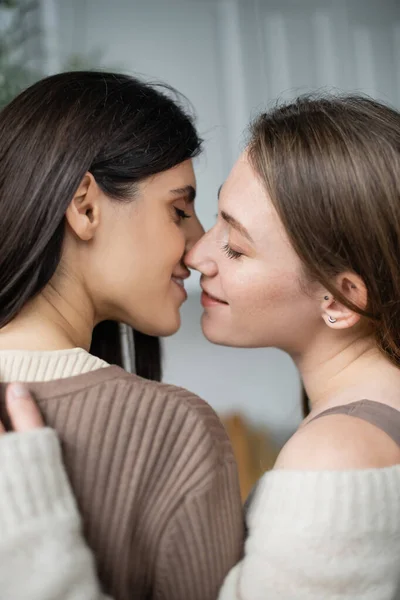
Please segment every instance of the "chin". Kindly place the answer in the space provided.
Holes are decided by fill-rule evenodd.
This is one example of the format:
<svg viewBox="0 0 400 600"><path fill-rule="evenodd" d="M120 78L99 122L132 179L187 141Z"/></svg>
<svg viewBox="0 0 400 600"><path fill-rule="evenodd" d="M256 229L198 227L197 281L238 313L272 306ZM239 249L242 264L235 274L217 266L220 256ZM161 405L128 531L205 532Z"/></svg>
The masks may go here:
<svg viewBox="0 0 400 600"><path fill-rule="evenodd" d="M146 333L148 335L160 337L168 337L175 334L180 329L181 323L179 312L178 314L161 322L162 321L155 322L148 327L140 329L142 333Z"/></svg>
<svg viewBox="0 0 400 600"><path fill-rule="evenodd" d="M168 337L173 335L177 333L180 328L180 323L174 326L165 327L161 329L160 330L158 334L154 334L152 335L157 335L159 337Z"/></svg>
<svg viewBox="0 0 400 600"><path fill-rule="evenodd" d="M240 348L255 348L268 346L265 344L258 339L254 338L250 338L248 333L239 334L232 325L217 326L206 314L203 314L201 320L201 325L203 334L209 342L217 345ZM231 334L235 331L235 335Z"/></svg>
<svg viewBox="0 0 400 600"><path fill-rule="evenodd" d="M212 343L217 345L228 346L236 346L232 342L231 337L228 332L224 329L226 328L216 327L204 312L201 319L201 325L203 334L208 341Z"/></svg>

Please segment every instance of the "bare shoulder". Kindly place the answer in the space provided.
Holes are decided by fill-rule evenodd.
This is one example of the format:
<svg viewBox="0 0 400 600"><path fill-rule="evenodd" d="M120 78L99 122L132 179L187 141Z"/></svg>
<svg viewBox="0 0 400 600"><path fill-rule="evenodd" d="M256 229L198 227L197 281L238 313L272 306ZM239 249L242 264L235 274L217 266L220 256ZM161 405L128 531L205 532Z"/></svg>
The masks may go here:
<svg viewBox="0 0 400 600"><path fill-rule="evenodd" d="M313 421L302 427L293 435L281 451L275 464L275 469L314 470L337 470L379 468L400 464L400 450L396 443L388 437L386 433L369 423L346 415L329 415Z"/></svg>

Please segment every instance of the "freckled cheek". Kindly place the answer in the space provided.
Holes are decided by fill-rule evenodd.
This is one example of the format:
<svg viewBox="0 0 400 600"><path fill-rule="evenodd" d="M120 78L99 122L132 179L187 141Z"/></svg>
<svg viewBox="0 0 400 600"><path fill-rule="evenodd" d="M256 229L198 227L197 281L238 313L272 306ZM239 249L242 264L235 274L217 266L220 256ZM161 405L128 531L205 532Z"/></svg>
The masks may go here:
<svg viewBox="0 0 400 600"><path fill-rule="evenodd" d="M232 274L224 280L224 288L227 300L230 305L232 310L245 311L252 314L258 313L264 313L274 308L283 308L285 304L291 302L294 294L298 294L298 278L291 272L282 272L282 270L274 269L267 274L254 272L241 272L237 270L236 274Z"/></svg>

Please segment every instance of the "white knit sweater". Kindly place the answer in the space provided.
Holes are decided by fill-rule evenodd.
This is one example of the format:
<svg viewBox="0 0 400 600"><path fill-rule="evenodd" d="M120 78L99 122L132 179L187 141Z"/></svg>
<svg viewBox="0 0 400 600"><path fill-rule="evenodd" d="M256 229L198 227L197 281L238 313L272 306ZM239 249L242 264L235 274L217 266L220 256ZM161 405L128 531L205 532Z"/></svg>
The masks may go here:
<svg viewBox="0 0 400 600"><path fill-rule="evenodd" d="M80 516L63 466L59 442L56 433L48 427L21 434L15 433L0 436L0 599L11 600L107 600L107 596L102 594L95 570L93 557L82 536ZM0 380L6 381L39 382L74 376L108 366L108 364L79 348L52 352L0 351Z"/></svg>
<svg viewBox="0 0 400 600"><path fill-rule="evenodd" d="M271 471L263 476L248 518L249 534L244 560L229 573L218 600L400 600L400 465L381 469L309 472L297 471ZM0 435L0 597L10 600L104 600L96 579L92 558L80 532L80 522L76 507L62 464L58 442L54 432L46 428L28 433ZM59 367L60 353L29 353L31 380L35 364L43 366L45 359L47 376ZM66 373L82 361L87 364L88 357L82 350L69 351L70 358L64 364ZM26 358L12 354L13 374ZM8 373L0 352L0 375Z"/></svg>
<svg viewBox="0 0 400 600"><path fill-rule="evenodd" d="M264 475L248 518L249 536L247 540L244 559L228 574L218 600L400 600L400 465L381 469L307 472L303 471L273 471Z"/></svg>

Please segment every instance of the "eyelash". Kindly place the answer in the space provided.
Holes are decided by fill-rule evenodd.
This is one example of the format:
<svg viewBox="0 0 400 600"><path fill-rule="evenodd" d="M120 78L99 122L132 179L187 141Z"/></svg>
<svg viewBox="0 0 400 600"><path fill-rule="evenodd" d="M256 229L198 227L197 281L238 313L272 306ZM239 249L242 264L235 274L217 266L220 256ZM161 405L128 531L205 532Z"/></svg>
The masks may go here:
<svg viewBox="0 0 400 600"><path fill-rule="evenodd" d="M225 243L222 247L222 249L228 257L228 258L233 259L238 259L242 257L244 255L243 254L239 252L234 250L230 247L228 243Z"/></svg>
<svg viewBox="0 0 400 600"><path fill-rule="evenodd" d="M184 220L187 219L191 218L191 215L188 214L183 210L176 207L174 207L174 209L178 218L177 217L177 222L179 223Z"/></svg>

